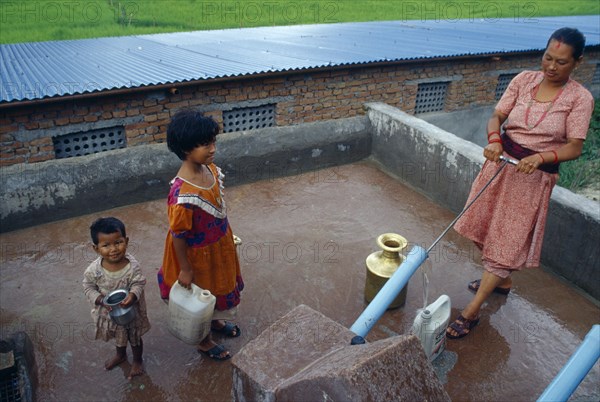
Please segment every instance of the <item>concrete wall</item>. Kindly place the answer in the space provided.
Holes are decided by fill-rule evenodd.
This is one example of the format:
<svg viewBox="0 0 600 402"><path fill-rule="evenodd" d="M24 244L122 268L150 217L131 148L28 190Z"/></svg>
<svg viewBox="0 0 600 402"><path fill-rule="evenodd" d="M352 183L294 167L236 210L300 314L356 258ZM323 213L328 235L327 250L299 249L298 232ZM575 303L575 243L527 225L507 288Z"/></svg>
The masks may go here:
<svg viewBox="0 0 600 402"><path fill-rule="evenodd" d="M487 144L487 122L493 111L495 104L488 106L484 106L446 113L440 112L422 114L415 116L457 136L463 139L483 147Z"/></svg>
<svg viewBox="0 0 600 402"><path fill-rule="evenodd" d="M384 168L440 204L457 213L461 211L468 196L472 182L484 160L481 147L385 104L367 104L369 119L373 128L372 137L373 157L381 163ZM600 215L597 203L560 187L555 187L551 199L542 253L542 264L576 285L595 298L600 300Z"/></svg>
<svg viewBox="0 0 600 402"><path fill-rule="evenodd" d="M14 165L0 169L2 188L0 195L0 231L8 231L133 203L166 197L169 183L180 167L180 161L175 155L169 152L165 144L153 144L117 150L74 158L54 160L32 164ZM367 157L371 151L370 127L365 115L350 118L312 123L302 125L232 133L219 135L217 164L222 167L226 177L226 184L231 185L295 174L336 165L350 163Z"/></svg>

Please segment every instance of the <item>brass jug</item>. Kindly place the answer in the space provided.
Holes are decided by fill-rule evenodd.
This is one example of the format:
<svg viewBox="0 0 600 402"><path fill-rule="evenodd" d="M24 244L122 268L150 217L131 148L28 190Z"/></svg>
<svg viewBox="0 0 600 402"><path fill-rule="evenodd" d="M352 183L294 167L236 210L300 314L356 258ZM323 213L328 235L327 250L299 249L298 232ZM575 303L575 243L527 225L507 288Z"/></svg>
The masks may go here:
<svg viewBox="0 0 600 402"><path fill-rule="evenodd" d="M400 253L407 247L407 240L403 237L394 233L386 233L379 236L376 241L381 250L371 253L366 259L366 265L367 271L365 287L365 300L370 303L375 296L393 274L406 257ZM407 284L387 309L397 308L405 304L407 289Z"/></svg>

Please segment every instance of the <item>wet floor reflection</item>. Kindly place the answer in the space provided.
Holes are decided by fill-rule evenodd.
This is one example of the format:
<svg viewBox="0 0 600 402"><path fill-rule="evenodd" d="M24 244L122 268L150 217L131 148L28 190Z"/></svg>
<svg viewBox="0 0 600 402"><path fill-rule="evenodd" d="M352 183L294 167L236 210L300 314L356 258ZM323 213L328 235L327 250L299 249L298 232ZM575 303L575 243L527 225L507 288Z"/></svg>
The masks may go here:
<svg viewBox="0 0 600 402"><path fill-rule="evenodd" d="M231 363L215 362L196 352L195 347L176 340L166 329L167 307L160 299L156 282L167 225L164 199L124 207L0 235L1 254L0 281L0 326L2 338L17 330L26 330L35 345L40 378L39 400L150 401L226 401L231 399ZM365 162L225 189L233 231L244 240L239 250L246 287L240 307L239 323L244 335L235 339L218 338L234 353L294 307L302 303L349 327L364 309L365 258L378 248L374 240L382 233L395 232L426 249L455 216L392 178ZM438 364L446 389L453 400L534 400L557 373L594 323L599 322L600 308L556 277L539 269L516 274L510 296L493 295L484 308L481 323L468 338L447 343L446 361ZM95 257L89 241L89 225L96 217L114 215L126 222L131 252L137 257L148 280L146 297L152 329L144 337L146 375L127 381L128 363L106 373L102 363L114 354L114 344L92 340L91 308L83 296L81 282L84 269ZM473 295L466 289L467 281L481 277L478 249L451 231L440 243L409 283L406 306L387 312L367 337L370 341L408 332L417 310L423 306L422 270L428 270L430 303L441 294L450 295L454 317ZM600 370L597 365L574 395L574 400L600 400Z"/></svg>

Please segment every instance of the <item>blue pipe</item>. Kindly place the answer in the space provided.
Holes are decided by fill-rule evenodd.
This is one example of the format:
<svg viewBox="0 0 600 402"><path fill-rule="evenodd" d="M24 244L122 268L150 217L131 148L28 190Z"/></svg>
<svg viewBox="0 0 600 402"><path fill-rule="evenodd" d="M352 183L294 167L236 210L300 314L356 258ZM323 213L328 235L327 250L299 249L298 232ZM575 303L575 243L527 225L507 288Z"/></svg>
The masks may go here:
<svg viewBox="0 0 600 402"><path fill-rule="evenodd" d="M600 357L600 325L596 324L592 328L588 333L579 347L574 353L569 360L539 398L537 402L556 401L567 401L577 387L594 365Z"/></svg>
<svg viewBox="0 0 600 402"><path fill-rule="evenodd" d="M353 332L363 339L374 325L384 313L422 263L428 256L427 251L418 246L414 246L408 254L406 259L398 268L392 276L387 280L385 284L355 322L350 329Z"/></svg>

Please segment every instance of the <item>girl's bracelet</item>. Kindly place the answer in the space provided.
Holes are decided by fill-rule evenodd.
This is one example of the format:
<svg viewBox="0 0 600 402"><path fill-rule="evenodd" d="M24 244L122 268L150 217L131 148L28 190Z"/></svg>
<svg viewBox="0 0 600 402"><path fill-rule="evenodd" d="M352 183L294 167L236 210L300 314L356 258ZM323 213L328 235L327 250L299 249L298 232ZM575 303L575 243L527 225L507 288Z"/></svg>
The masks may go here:
<svg viewBox="0 0 600 402"><path fill-rule="evenodd" d="M542 159L542 164L545 164L545 161L541 153L536 154Z"/></svg>
<svg viewBox="0 0 600 402"><path fill-rule="evenodd" d="M500 132L498 131L492 131L487 134L488 140L491 136L496 135L500 136Z"/></svg>
<svg viewBox="0 0 600 402"><path fill-rule="evenodd" d="M558 163L558 156L556 151L553 150L551 151L554 155L554 162L553 162L554 164Z"/></svg>
<svg viewBox="0 0 600 402"><path fill-rule="evenodd" d="M497 143L498 143L502 144L502 140L499 138L497 138L492 139L488 139L488 144Z"/></svg>

